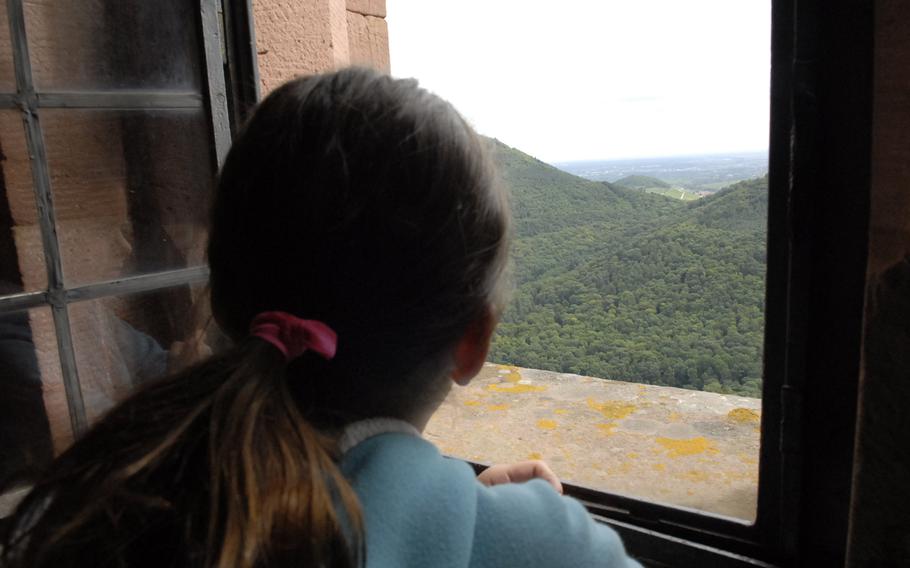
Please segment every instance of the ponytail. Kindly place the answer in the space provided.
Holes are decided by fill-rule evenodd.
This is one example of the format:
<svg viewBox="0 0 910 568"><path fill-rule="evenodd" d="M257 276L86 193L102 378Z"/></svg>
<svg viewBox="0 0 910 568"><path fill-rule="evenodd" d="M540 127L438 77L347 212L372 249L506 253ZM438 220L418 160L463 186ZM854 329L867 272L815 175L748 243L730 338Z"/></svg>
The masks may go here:
<svg viewBox="0 0 910 568"><path fill-rule="evenodd" d="M362 519L356 497L335 463L335 441L308 425L288 388L285 357L276 347L254 336L200 365L144 387L109 413L78 442L57 458L8 520L0 537L0 566L14 568L64 567L82 565L88 557L97 566L177 565L222 568L296 565L353 567L363 562Z"/></svg>
<svg viewBox="0 0 910 568"><path fill-rule="evenodd" d="M397 80L369 69L347 69L293 80L269 94L238 133L222 167L212 205L207 257L210 270L211 312L224 334L238 342L233 348L189 370L148 385L116 407L52 465L17 510L1 539L0 567L151 566L259 567L269 565L352 566L364 563L362 518L357 500L335 464L335 444L308 424L340 426L351 419L375 416L421 416L443 396L451 350L471 323L493 303L508 252L509 210L504 190L495 180L486 150L469 125L449 104L409 80ZM337 356L325 364L316 345L289 367L286 361L299 351L293 341L273 342L275 330L249 333L256 315L273 308L329 322L342 340Z"/></svg>

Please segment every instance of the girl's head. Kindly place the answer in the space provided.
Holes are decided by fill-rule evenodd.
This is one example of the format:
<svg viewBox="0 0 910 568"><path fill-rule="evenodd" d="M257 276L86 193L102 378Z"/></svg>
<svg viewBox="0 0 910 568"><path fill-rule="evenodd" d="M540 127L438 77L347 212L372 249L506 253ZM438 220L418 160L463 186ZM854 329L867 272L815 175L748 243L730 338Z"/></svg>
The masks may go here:
<svg viewBox="0 0 910 568"><path fill-rule="evenodd" d="M356 563L362 540L357 499L336 466L337 448L331 432L346 421L369 416L423 417L440 399L452 377L466 377L465 361L482 361L492 324L507 249L508 215L507 199L493 181L482 143L451 106L408 80L395 80L368 70L350 69L291 81L268 96L238 136L222 170L213 209L208 251L213 313L235 345L193 368L146 385L117 406L52 463L0 533L0 565L12 567L76 566L85 558L105 559L106 565L151 565L243 567L270 565L348 566ZM308 353L288 364L277 348L248 332L256 314L279 310L325 323L338 334L337 354L330 362Z"/></svg>
<svg viewBox="0 0 910 568"><path fill-rule="evenodd" d="M293 365L290 374L304 377L307 402L314 398L342 412L400 414L436 384L427 381L446 374L450 351L471 323L480 319L495 303L506 254L508 215L505 195L495 183L482 142L450 104L418 87L415 80L396 80L367 69L352 69L294 80L274 91L261 104L235 142L222 171L214 207L209 248L213 310L221 326L236 339L244 337L255 314L276 309L329 324L339 335L338 354L330 363L308 356ZM362 408L357 401L365 401L376 408Z"/></svg>

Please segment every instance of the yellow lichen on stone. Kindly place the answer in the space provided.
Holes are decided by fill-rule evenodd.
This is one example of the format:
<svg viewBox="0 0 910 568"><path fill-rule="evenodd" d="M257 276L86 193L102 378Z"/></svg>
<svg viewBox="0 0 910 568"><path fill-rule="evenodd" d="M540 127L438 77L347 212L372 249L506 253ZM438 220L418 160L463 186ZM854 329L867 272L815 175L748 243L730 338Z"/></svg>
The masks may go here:
<svg viewBox="0 0 910 568"><path fill-rule="evenodd" d="M487 409L491 411L503 411L508 409L510 405L506 404L502 404L492 405L492 404L487 406Z"/></svg>
<svg viewBox="0 0 910 568"><path fill-rule="evenodd" d="M749 456L744 454L740 454L739 458L742 463L750 465L754 465L758 463L758 461L756 457Z"/></svg>
<svg viewBox="0 0 910 568"><path fill-rule="evenodd" d="M607 422L605 423L600 423L596 424L596 427L601 430L608 435L613 435L613 430L616 426L616 424L612 422Z"/></svg>
<svg viewBox="0 0 910 568"><path fill-rule="evenodd" d="M680 421L682 416L680 413L675 411L671 411L667 419L668 422L678 422Z"/></svg>
<svg viewBox="0 0 910 568"><path fill-rule="evenodd" d="M760 414L754 410L740 407L741 408L736 408L727 413L727 417L735 422L744 424L749 423L756 424L760 422Z"/></svg>
<svg viewBox="0 0 910 568"><path fill-rule="evenodd" d="M543 429L551 430L557 428L557 423L553 420L546 419L542 419L537 422L537 427Z"/></svg>
<svg viewBox="0 0 910 568"><path fill-rule="evenodd" d="M517 394L533 392L540 392L545 391L548 387L541 385L513 384L504 385L502 384L490 384L485 388L490 391L495 392Z"/></svg>
<svg viewBox="0 0 910 568"><path fill-rule="evenodd" d="M607 468L607 473L614 476L618 475L622 475L629 474L632 469L632 465L628 462L624 462L617 465L611 466Z"/></svg>
<svg viewBox="0 0 910 568"><path fill-rule="evenodd" d="M593 398L587 398L587 406L598 411L606 418L613 420L619 420L624 418L633 413L637 409L636 405L620 401L606 401L602 403L598 403Z"/></svg>
<svg viewBox="0 0 910 568"><path fill-rule="evenodd" d="M704 437L698 437L686 439L678 439L659 437L655 441L667 450L669 457L677 457L695 455L705 453L719 453L713 442Z"/></svg>
<svg viewBox="0 0 910 568"><path fill-rule="evenodd" d="M464 405L467 406L474 407L478 406L482 404L480 401L476 400L469 400L464 402Z"/></svg>
<svg viewBox="0 0 910 568"><path fill-rule="evenodd" d="M659 472L661 472L665 471L666 467L667 466L663 463L655 463L651 465L653 469Z"/></svg>
<svg viewBox="0 0 910 568"><path fill-rule="evenodd" d="M710 476L706 471L702 470L690 470L684 474L684 477L687 481L703 483L710 480Z"/></svg>
<svg viewBox="0 0 910 568"><path fill-rule="evenodd" d="M554 413L558 415L563 415L568 414L569 411L566 409L560 408L556 408L558 409L554 409Z"/></svg>
<svg viewBox="0 0 910 568"><path fill-rule="evenodd" d="M634 452L630 452L626 454L626 457L630 459L635 459L639 457L639 454Z"/></svg>
<svg viewBox="0 0 910 568"><path fill-rule="evenodd" d="M542 454L538 452L532 452L528 454L527 459L534 460L541 460L542 458Z"/></svg>
<svg viewBox="0 0 910 568"><path fill-rule="evenodd" d="M517 383L522 379L520 372L517 367L506 365L499 365L500 372L500 376L508 382L513 383ZM507 371L506 373L502 373L502 371Z"/></svg>

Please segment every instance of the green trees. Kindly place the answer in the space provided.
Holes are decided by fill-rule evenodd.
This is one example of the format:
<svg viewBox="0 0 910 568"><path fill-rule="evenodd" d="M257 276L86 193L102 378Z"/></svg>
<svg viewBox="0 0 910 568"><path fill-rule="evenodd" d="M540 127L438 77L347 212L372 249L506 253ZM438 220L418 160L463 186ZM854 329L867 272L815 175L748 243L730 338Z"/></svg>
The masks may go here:
<svg viewBox="0 0 910 568"><path fill-rule="evenodd" d="M572 176L496 142L494 156L511 191L516 222L513 256L514 294L493 342L492 361L628 381L760 396L767 191L767 179L744 181L707 198L687 203L606 183L596 183Z"/></svg>

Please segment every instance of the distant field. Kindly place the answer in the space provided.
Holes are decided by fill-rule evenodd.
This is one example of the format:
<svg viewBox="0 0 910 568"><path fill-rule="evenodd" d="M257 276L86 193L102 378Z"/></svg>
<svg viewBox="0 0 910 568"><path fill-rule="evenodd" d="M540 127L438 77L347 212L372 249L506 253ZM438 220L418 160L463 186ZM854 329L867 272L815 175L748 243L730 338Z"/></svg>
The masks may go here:
<svg viewBox="0 0 910 568"><path fill-rule="evenodd" d="M630 179L634 182L641 178L656 178L673 186L684 188L690 192L705 191L716 191L743 180L761 177L767 173L767 152L744 152L731 154L698 156L688 156L611 160L567 162L555 164L559 168L569 173L595 181L619 182L623 185L637 189L645 189L637 183L621 183Z"/></svg>
<svg viewBox="0 0 910 568"><path fill-rule="evenodd" d="M681 188L674 187L668 188L653 187L649 188L645 188L644 191L684 201L693 201L701 198L702 196L696 193L691 192Z"/></svg>

